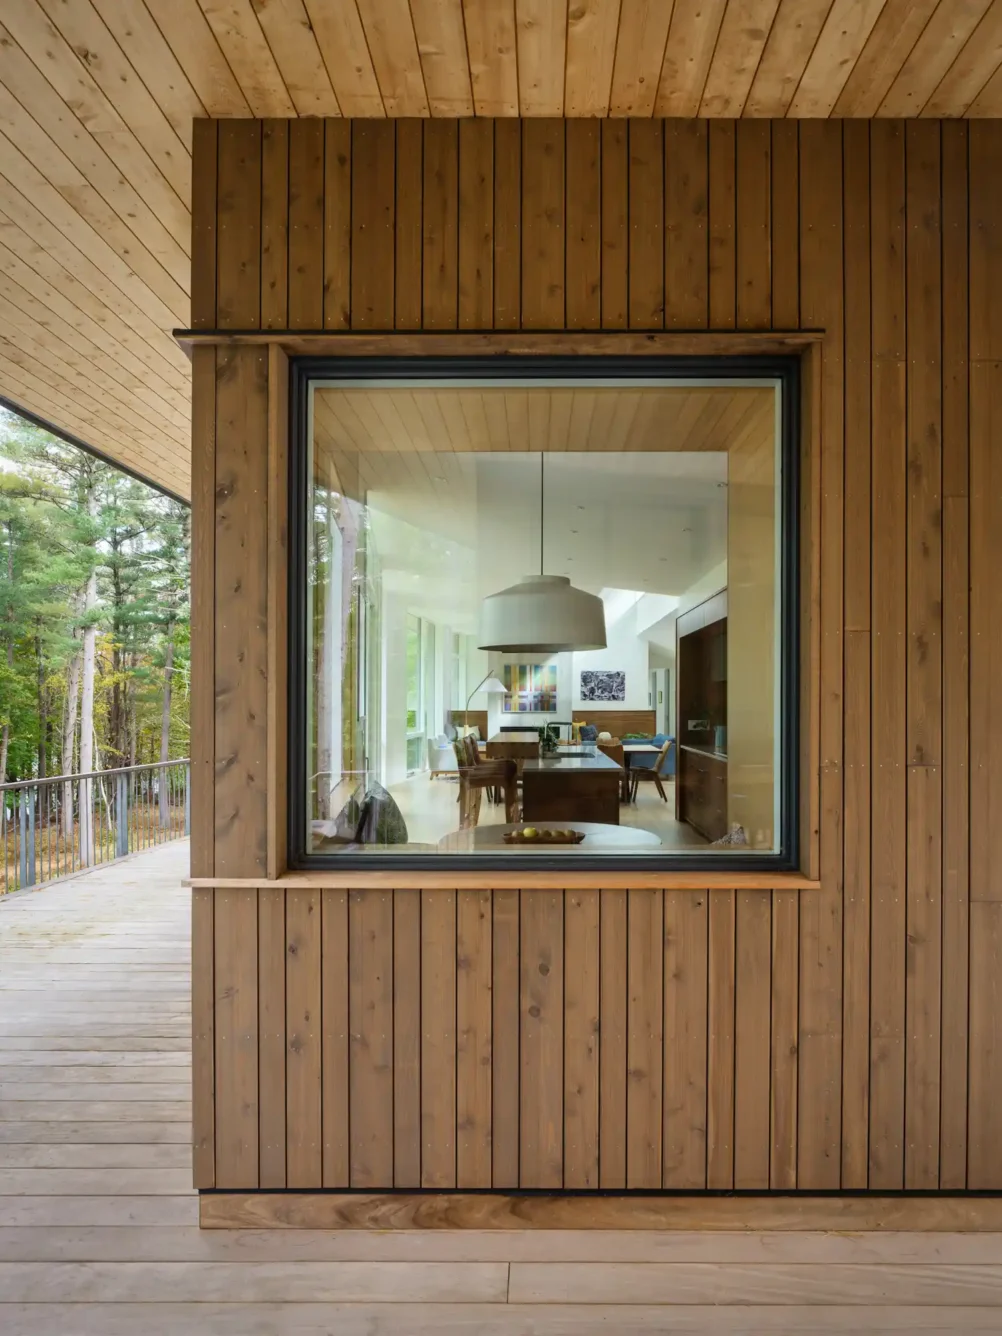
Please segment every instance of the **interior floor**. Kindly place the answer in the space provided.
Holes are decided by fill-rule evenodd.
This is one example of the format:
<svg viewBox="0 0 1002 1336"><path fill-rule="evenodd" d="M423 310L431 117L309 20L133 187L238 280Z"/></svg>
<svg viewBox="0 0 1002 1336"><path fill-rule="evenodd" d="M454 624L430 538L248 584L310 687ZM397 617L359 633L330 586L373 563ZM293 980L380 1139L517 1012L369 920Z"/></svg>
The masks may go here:
<svg viewBox="0 0 1002 1336"><path fill-rule="evenodd" d="M458 779L443 777L431 779L425 771L390 787L390 791L406 820L410 842L432 845L457 829L459 824ZM668 801L662 799L652 784L641 784L635 803L621 803L619 811L620 825L649 831L657 835L665 849L704 848L708 842L687 823L680 822L674 817L675 806L674 781L664 780L664 786ZM492 804L485 795L481 804L479 825L505 824L504 804Z"/></svg>

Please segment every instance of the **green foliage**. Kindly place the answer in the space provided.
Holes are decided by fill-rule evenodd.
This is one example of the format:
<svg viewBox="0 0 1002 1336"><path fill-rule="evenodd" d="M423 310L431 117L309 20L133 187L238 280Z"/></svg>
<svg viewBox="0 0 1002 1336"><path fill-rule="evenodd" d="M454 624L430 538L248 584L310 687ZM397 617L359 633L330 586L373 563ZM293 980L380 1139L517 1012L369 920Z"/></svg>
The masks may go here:
<svg viewBox="0 0 1002 1336"><path fill-rule="evenodd" d="M64 754L79 758L79 737L67 735L69 717L80 712L67 709L74 682L79 690L79 665L85 630L92 626L96 634L94 717L96 764L102 768L158 760L165 723L170 757L188 755L189 611L189 508L13 415L0 409L0 729L6 733L6 772L0 780L61 773ZM98 595L90 611L85 607L88 580L96 571ZM170 679L170 710L164 720L164 697Z"/></svg>

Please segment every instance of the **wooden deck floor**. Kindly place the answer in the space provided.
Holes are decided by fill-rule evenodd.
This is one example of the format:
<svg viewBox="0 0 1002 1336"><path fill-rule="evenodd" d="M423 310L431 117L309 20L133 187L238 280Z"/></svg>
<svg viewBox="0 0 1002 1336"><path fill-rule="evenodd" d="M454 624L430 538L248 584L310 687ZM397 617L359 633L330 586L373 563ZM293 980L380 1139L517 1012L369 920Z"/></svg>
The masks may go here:
<svg viewBox="0 0 1002 1336"><path fill-rule="evenodd" d="M525 1336L674 1332L767 1333L1002 1331L1002 1236L921 1234L534 1233L332 1234L289 1232L200 1233L189 1163L188 895L181 887L188 851L182 843L0 904L0 1330L7 1336L133 1336L300 1333Z"/></svg>

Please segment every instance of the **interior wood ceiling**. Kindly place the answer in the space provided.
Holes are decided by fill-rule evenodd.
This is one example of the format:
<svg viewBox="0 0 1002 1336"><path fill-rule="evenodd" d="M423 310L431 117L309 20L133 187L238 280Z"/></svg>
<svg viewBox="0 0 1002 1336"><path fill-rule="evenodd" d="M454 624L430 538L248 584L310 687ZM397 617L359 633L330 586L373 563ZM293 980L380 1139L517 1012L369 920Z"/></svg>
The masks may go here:
<svg viewBox="0 0 1002 1336"><path fill-rule="evenodd" d="M183 496L189 489L189 366L168 331L189 324L191 134L193 117L396 116L1002 116L1002 0L5 0L0 6L0 394Z"/></svg>
<svg viewBox="0 0 1002 1336"><path fill-rule="evenodd" d="M397 389L318 389L314 396L314 434L318 473L329 463L334 468L333 484L359 500L368 489L390 491L403 480L417 508L461 508L466 502L460 456L474 452L723 452L729 455L728 477L734 483L762 476L761 459L775 449L775 396L772 389L756 387L676 387L659 388Z"/></svg>

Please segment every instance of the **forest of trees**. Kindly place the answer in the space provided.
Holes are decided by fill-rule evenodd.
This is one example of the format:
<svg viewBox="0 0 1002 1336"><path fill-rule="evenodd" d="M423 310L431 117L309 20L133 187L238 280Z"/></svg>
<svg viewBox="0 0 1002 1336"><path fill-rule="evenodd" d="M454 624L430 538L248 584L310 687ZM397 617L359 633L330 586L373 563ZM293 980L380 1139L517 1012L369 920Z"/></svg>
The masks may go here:
<svg viewBox="0 0 1002 1336"><path fill-rule="evenodd" d="M189 754L189 508L0 408L0 782L90 771L185 757Z"/></svg>

